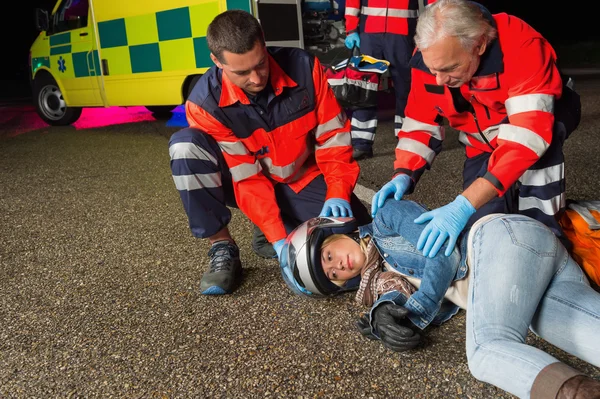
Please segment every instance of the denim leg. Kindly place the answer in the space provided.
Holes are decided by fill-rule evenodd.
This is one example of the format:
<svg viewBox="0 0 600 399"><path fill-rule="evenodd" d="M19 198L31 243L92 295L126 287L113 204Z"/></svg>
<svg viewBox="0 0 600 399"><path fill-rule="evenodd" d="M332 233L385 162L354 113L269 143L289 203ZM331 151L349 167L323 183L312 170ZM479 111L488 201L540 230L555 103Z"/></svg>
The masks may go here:
<svg viewBox="0 0 600 399"><path fill-rule="evenodd" d="M563 350L600 368L600 340L598 336L600 329L600 294L591 288L582 270L570 256L567 264L554 278L544 296L531 325L532 331L545 340Z"/></svg>
<svg viewBox="0 0 600 399"><path fill-rule="evenodd" d="M469 261L471 272L467 317L467 354L469 369L475 378L494 385L521 398L529 398L533 382L540 371L548 365L559 361L543 351L525 343L529 328L547 288L558 270L566 264L568 257L567 252L549 228L537 221L522 215L503 215L492 217L471 231Z"/></svg>
<svg viewBox="0 0 600 399"><path fill-rule="evenodd" d="M199 130L191 128L187 128L174 133L171 137L169 143L170 164L175 185L178 191L188 218L190 228L193 236L200 238L206 238L215 234L228 224L231 218L231 213L227 205L237 207L233 193L231 176L218 145L211 137Z"/></svg>

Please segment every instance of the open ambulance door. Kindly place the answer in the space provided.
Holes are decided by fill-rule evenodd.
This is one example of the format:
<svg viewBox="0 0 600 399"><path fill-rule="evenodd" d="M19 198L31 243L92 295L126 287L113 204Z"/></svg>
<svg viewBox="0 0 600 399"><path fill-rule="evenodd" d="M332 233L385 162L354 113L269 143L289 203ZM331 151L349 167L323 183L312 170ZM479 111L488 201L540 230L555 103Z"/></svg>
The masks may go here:
<svg viewBox="0 0 600 399"><path fill-rule="evenodd" d="M266 46L270 46L293 47L304 48L304 44L302 24L302 19L301 0L255 0L254 9L255 16L259 19L265 35Z"/></svg>

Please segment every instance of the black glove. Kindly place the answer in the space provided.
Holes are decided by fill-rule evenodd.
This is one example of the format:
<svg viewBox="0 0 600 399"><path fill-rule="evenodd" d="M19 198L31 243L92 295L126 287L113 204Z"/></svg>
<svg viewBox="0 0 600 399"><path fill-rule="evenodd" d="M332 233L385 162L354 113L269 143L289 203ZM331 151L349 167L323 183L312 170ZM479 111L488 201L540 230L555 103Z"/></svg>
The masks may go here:
<svg viewBox="0 0 600 399"><path fill-rule="evenodd" d="M399 352L412 349L419 345L421 341L421 337L415 330L416 328L407 317L408 310L402 306L391 303L384 303L377 307L373 312L373 316L372 325L385 347L393 351ZM371 331L371 325L369 322L369 315L367 314L359 319L357 326L362 335L369 339L375 340L378 339Z"/></svg>

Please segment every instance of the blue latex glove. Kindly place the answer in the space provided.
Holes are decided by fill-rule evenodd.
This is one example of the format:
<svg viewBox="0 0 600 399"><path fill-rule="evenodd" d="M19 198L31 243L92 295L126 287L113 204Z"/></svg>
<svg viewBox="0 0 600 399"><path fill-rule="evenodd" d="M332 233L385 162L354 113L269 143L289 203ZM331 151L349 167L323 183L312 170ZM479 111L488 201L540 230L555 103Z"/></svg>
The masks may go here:
<svg viewBox="0 0 600 399"><path fill-rule="evenodd" d="M358 33L351 33L351 34L347 36L345 40L345 44L348 49L352 49L355 47L360 47L360 38Z"/></svg>
<svg viewBox="0 0 600 399"><path fill-rule="evenodd" d="M456 244L458 238L460 234L465 227L469 219L476 211L472 204L462 195L458 195L454 201L440 208L424 213L414 220L415 223L420 224L430 221L421 234L417 243L417 249L423 251L423 255L431 258L435 257L439 250L447 239L449 240L445 253L446 256L450 256Z"/></svg>
<svg viewBox="0 0 600 399"><path fill-rule="evenodd" d="M319 216L347 217L352 217L353 215L351 207L349 202L345 200L338 198L331 198L325 202L321 212Z"/></svg>
<svg viewBox="0 0 600 399"><path fill-rule="evenodd" d="M394 199L399 201L403 196L410 186L411 180L409 176L404 174L400 174L387 183L374 195L372 200L371 215L374 218L379 208L381 208L389 196L394 195Z"/></svg>
<svg viewBox="0 0 600 399"><path fill-rule="evenodd" d="M285 241L285 239L281 239L272 244L275 251L279 260L281 261L281 252L283 248Z"/></svg>

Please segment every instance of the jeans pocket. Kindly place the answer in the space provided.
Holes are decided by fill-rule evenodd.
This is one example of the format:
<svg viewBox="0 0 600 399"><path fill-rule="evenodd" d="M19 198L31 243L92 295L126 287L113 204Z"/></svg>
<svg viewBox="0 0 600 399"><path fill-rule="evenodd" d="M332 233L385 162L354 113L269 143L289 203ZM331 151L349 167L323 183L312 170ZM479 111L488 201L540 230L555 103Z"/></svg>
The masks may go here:
<svg viewBox="0 0 600 399"><path fill-rule="evenodd" d="M528 250L539 257L556 257L559 242L554 233L546 226L540 222L526 216L518 215L510 215L510 217L503 217L502 220L508 231L513 244Z"/></svg>

